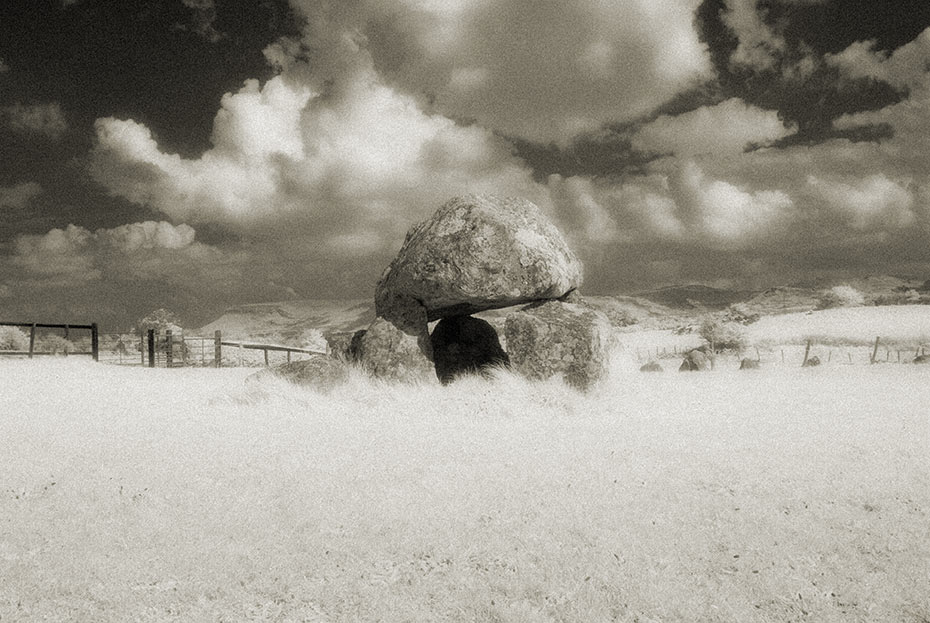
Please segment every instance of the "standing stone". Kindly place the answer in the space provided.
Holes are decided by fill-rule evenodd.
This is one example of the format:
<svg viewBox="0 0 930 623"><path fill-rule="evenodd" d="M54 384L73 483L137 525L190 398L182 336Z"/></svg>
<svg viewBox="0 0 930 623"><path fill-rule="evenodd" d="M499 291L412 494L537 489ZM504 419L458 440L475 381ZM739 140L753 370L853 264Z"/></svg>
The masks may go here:
<svg viewBox="0 0 930 623"><path fill-rule="evenodd" d="M325 335L330 355L348 362L357 362L359 359L358 351L361 338L367 331L363 329L355 332L336 332Z"/></svg>
<svg viewBox="0 0 930 623"><path fill-rule="evenodd" d="M264 369L248 377L247 382L262 382L265 378L275 377L284 379L298 385L305 386L322 393L327 393L335 387L346 382L349 375L349 367L346 361L327 355L315 354L306 359L292 362Z"/></svg>
<svg viewBox="0 0 930 623"><path fill-rule="evenodd" d="M700 349L694 349L686 354L679 369L680 372L693 371L706 371L710 369L710 361L707 355Z"/></svg>
<svg viewBox="0 0 930 623"><path fill-rule="evenodd" d="M357 351L358 360L364 369L376 378L388 380L411 382L429 379L434 376L434 368L432 360L432 350L424 312L421 332L410 327L419 327L421 323L413 323L404 327L380 317L376 319L358 340Z"/></svg>
<svg viewBox="0 0 930 623"><path fill-rule="evenodd" d="M518 372L531 379L546 379L559 374L570 386L585 390L607 375L609 347L611 330L609 321L603 313L578 304L558 301L549 301L544 303L530 305L508 315L505 324L505 332L511 364Z"/></svg>
<svg viewBox="0 0 930 623"><path fill-rule="evenodd" d="M449 384L459 375L482 373L492 366L509 366L509 358L502 348L496 331L490 323L482 319L466 316L451 316L442 319L436 325L431 335L431 342L436 374L442 384Z"/></svg>
<svg viewBox="0 0 930 623"><path fill-rule="evenodd" d="M399 253L382 275L376 290L376 311L379 316L403 323L413 301L425 307L428 321L455 315L467 315L490 309L502 308L544 299L555 299L578 287L582 280L582 265L556 228L535 205L523 198L502 199L492 196L475 195L450 200L431 217L410 229Z"/></svg>

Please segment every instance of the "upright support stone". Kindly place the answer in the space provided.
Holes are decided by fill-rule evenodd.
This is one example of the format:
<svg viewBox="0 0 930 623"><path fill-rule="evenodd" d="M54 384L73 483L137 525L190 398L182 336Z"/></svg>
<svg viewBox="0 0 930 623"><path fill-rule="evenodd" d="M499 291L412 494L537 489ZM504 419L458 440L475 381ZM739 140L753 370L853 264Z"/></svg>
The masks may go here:
<svg viewBox="0 0 930 623"><path fill-rule="evenodd" d="M559 375L571 386L584 390L588 389L607 375L610 338L611 332L609 320L604 314L580 304L550 301L545 303L530 305L507 316L505 327L506 340L511 366L526 377L534 379L544 379Z"/></svg>
<svg viewBox="0 0 930 623"><path fill-rule="evenodd" d="M435 379L432 352L425 309L413 300L400 303L394 307L395 314L390 318L377 317L364 334L360 336L358 343L358 357L362 367L375 377L390 380L411 381Z"/></svg>

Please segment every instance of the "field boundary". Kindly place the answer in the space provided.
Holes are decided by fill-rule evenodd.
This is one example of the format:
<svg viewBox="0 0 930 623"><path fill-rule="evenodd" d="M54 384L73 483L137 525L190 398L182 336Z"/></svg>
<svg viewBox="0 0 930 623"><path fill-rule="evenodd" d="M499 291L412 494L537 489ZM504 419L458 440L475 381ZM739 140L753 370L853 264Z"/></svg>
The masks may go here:
<svg viewBox="0 0 930 623"><path fill-rule="evenodd" d="M31 359L35 356L53 355L57 352L35 350L36 338L36 329L43 328L64 329L64 339L69 340L71 329L82 330L89 330L91 334L91 351L76 351L72 352L65 349L64 355L87 356L92 356L95 361L99 361L99 329L97 323L83 324L60 323L12 322L0 321L0 326L23 327L29 328L29 347L27 351L7 350L0 350L0 356L12 355L25 356Z"/></svg>

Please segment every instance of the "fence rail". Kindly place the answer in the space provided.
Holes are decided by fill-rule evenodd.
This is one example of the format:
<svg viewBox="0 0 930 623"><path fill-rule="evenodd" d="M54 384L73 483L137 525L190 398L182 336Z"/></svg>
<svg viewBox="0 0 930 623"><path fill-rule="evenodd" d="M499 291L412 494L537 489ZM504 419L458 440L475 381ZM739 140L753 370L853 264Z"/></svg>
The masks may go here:
<svg viewBox="0 0 930 623"><path fill-rule="evenodd" d="M150 367L176 367L194 365L221 367L225 365L271 365L269 353L285 353L287 362L292 362L292 354L306 355L325 354L325 351L277 344L269 344L246 341L224 340L221 331L216 331L212 338L197 336L178 335L167 329L163 334L151 328L146 334L144 350L141 345L143 365ZM247 362L243 351L263 351L263 360L259 362L253 360ZM224 346L228 355L230 348L234 349L235 357L224 359ZM211 360L208 355L213 355Z"/></svg>
<svg viewBox="0 0 930 623"><path fill-rule="evenodd" d="M30 358L37 356L59 354L54 351L44 351L36 350L36 329L64 329L64 341L69 341L71 330L90 330L91 336L90 351L70 351L66 346L63 351L64 355L91 356L95 361L99 361L99 331L97 323L85 324L35 323L9 322L1 321L0 326L15 327L25 327L29 329L29 347L27 351L17 350L0 350L0 355L24 355Z"/></svg>

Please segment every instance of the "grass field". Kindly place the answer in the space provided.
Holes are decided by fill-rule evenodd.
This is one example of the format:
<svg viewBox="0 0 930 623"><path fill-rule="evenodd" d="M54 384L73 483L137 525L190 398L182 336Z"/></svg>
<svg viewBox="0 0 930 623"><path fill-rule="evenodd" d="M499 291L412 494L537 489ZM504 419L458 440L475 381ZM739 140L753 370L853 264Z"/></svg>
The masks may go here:
<svg viewBox="0 0 930 623"><path fill-rule="evenodd" d="M244 383L251 370L117 368L74 360L0 361L0 621L833 621L929 622L930 609L930 366L860 366L644 375L620 364L606 384L583 396L555 383L530 383L506 374L492 380L467 380L448 386L394 387L357 378L325 395L284 384Z"/></svg>

